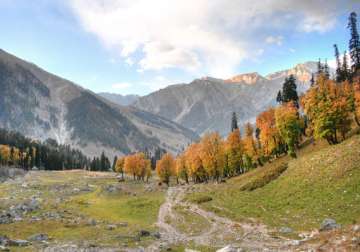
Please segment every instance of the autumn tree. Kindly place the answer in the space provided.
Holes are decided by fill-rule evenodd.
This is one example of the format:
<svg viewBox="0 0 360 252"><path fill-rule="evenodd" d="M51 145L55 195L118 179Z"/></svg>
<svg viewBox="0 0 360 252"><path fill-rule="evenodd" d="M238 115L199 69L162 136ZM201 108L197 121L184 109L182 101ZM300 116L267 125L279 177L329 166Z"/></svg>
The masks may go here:
<svg viewBox="0 0 360 252"><path fill-rule="evenodd" d="M244 166L248 169L252 168L253 166L253 162L258 158L257 153L256 143L254 137L254 131L253 127L250 123L246 123L245 126L245 133L243 141L244 151ZM245 171L243 170L242 169L241 173ZM260 128L259 131L260 133Z"/></svg>
<svg viewBox="0 0 360 252"><path fill-rule="evenodd" d="M125 156L124 167L124 172L128 174L133 176L134 180L136 179L140 180L145 180L145 178L149 178L151 174L151 161L146 158L144 153L135 153L137 154L130 155L126 157Z"/></svg>
<svg viewBox="0 0 360 252"><path fill-rule="evenodd" d="M180 179L184 180L187 184L189 183L189 179L188 170L186 164L186 158L185 154L182 154L178 156L175 161L176 162L175 167L175 174L177 179L177 183L179 183L179 179Z"/></svg>
<svg viewBox="0 0 360 252"><path fill-rule="evenodd" d="M225 175L232 176L236 174L240 174L243 164L243 160L242 160L244 152L244 149L241 137L240 131L241 130L237 129L236 130L230 133L227 138L225 144L225 149L227 165L226 164L227 170L225 171Z"/></svg>
<svg viewBox="0 0 360 252"><path fill-rule="evenodd" d="M280 145L280 137L276 126L275 115L275 108L271 108L259 114L256 120L256 124L257 126L260 130L260 142L264 151L264 154L268 156L273 154L273 153L277 154L276 150L278 146L279 143Z"/></svg>
<svg viewBox="0 0 360 252"><path fill-rule="evenodd" d="M119 157L121 158L116 158L116 162L114 167L114 171L121 174L122 176L122 181L124 178L124 174L125 158L123 157Z"/></svg>
<svg viewBox="0 0 360 252"><path fill-rule="evenodd" d="M199 143L192 143L187 149L185 153L186 161L186 165L188 170L188 174L192 179L195 183L201 182L205 181L207 176L205 171L204 168L202 160L200 156L201 148L201 144Z"/></svg>
<svg viewBox="0 0 360 252"><path fill-rule="evenodd" d="M301 134L301 125L297 109L295 105L291 102L283 105L276 108L275 113L276 126L280 135L285 142L288 148L287 149L290 156L296 157L295 148Z"/></svg>
<svg viewBox="0 0 360 252"><path fill-rule="evenodd" d="M343 85L335 85L334 81L328 79L322 74L317 80L317 84L308 91L303 98L303 105L305 114L311 123L311 127L313 128L315 139L324 138L331 144L335 144L339 142L338 135L339 131L341 131L343 135L349 130L350 120L349 120L351 109L349 105L348 98L343 90Z"/></svg>
<svg viewBox="0 0 360 252"><path fill-rule="evenodd" d="M168 153L167 153L157 162L156 166L156 170L157 174L162 182L166 183L169 186L171 176L174 174L176 164L174 159L172 155Z"/></svg>

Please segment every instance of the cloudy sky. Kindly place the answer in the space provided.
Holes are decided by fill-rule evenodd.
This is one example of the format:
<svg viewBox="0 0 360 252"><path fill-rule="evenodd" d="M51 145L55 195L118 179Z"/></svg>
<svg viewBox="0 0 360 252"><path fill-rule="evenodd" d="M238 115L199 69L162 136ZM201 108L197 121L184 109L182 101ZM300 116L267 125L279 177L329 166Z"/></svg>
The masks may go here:
<svg viewBox="0 0 360 252"><path fill-rule="evenodd" d="M190 81L195 78L206 76L225 78L241 73L257 71L263 75L291 67L297 63L324 58L333 59L332 44L337 43L341 51L346 50L349 37L346 27L349 11L356 11L360 14L359 0L164 0L0 0L0 48L34 63L51 72L71 80L96 92L104 91L125 94L135 93L143 95L170 84Z"/></svg>

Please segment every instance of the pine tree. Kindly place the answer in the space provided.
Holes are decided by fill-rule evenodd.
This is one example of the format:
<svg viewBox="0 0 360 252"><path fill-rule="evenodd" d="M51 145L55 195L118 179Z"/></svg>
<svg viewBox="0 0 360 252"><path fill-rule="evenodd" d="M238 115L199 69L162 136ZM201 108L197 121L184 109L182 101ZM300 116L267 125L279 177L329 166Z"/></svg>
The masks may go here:
<svg viewBox="0 0 360 252"><path fill-rule="evenodd" d="M353 73L357 73L355 72L360 69L360 41L358 32L357 27L357 14L354 12L352 12L349 17L348 29L349 28L350 29L351 37L350 41L349 42L349 48L350 56L352 60L352 64L351 69Z"/></svg>
<svg viewBox="0 0 360 252"><path fill-rule="evenodd" d="M324 74L327 79L330 79L330 70L327 62L327 58L325 61L324 68Z"/></svg>
<svg viewBox="0 0 360 252"><path fill-rule="evenodd" d="M336 64L336 82L338 82L338 83L344 80L343 77L343 73L341 67L340 56L339 52L338 47L335 43L334 45L335 54Z"/></svg>
<svg viewBox="0 0 360 252"><path fill-rule="evenodd" d="M319 76L323 74L324 72L324 68L321 62L321 61L320 57L317 65L317 70L318 68L317 72L317 76Z"/></svg>
<svg viewBox="0 0 360 252"><path fill-rule="evenodd" d="M312 88L315 84L315 77L313 72L311 75L310 84L310 85Z"/></svg>
<svg viewBox="0 0 360 252"><path fill-rule="evenodd" d="M115 155L112 166L112 171L115 171L117 161L118 157Z"/></svg>
<svg viewBox="0 0 360 252"><path fill-rule="evenodd" d="M296 80L294 76L292 75L289 76L289 77L285 79L285 81L283 85L282 98L282 102L290 102L292 101L298 108L299 106L299 98L297 92Z"/></svg>
<svg viewBox="0 0 360 252"><path fill-rule="evenodd" d="M345 50L344 53L342 65L341 69L343 77L343 80L349 80L350 82L351 78L349 69L348 65L349 66L348 62L347 53Z"/></svg>
<svg viewBox="0 0 360 252"><path fill-rule="evenodd" d="M278 104L281 104L283 99L282 97L282 93L281 90L279 90L277 96L276 100Z"/></svg>
<svg viewBox="0 0 360 252"><path fill-rule="evenodd" d="M231 132L232 132L237 129L238 129L238 125L236 112L234 112L232 113L231 126Z"/></svg>

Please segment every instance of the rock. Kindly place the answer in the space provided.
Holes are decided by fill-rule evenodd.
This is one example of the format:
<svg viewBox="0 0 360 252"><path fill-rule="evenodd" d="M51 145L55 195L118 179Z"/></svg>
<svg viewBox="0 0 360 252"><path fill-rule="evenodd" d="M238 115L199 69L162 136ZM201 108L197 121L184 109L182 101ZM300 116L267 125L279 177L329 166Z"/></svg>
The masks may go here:
<svg viewBox="0 0 360 252"><path fill-rule="evenodd" d="M293 246L299 246L301 243L301 241L299 240L293 240L289 243Z"/></svg>
<svg viewBox="0 0 360 252"><path fill-rule="evenodd" d="M13 222L12 217L11 219L11 214L7 213L0 215L0 224L8 224Z"/></svg>
<svg viewBox="0 0 360 252"><path fill-rule="evenodd" d="M22 240L18 239L19 240L9 240L9 246L25 247L30 245L30 242L26 240Z"/></svg>
<svg viewBox="0 0 360 252"><path fill-rule="evenodd" d="M113 230L117 228L117 226L115 225L107 225L106 229L109 230Z"/></svg>
<svg viewBox="0 0 360 252"><path fill-rule="evenodd" d="M140 230L139 235L141 237L145 237L150 236L150 232L146 230Z"/></svg>
<svg viewBox="0 0 360 252"><path fill-rule="evenodd" d="M118 226L123 227L127 227L128 225L128 223L124 222L122 222L118 224Z"/></svg>
<svg viewBox="0 0 360 252"><path fill-rule="evenodd" d="M186 247L185 252L199 252L201 251L191 249L187 249Z"/></svg>
<svg viewBox="0 0 360 252"><path fill-rule="evenodd" d="M97 221L94 219L90 219L92 220L89 220L87 224L90 226L96 226L97 225Z"/></svg>
<svg viewBox="0 0 360 252"><path fill-rule="evenodd" d="M31 236L28 239L28 240L33 241L45 241L49 240L49 238L47 234L35 234Z"/></svg>
<svg viewBox="0 0 360 252"><path fill-rule="evenodd" d="M325 218L321 225L320 230L321 231L326 231L339 228L342 226L338 224L337 224L335 220L333 219L327 218L326 220Z"/></svg>
<svg viewBox="0 0 360 252"><path fill-rule="evenodd" d="M153 232L153 236L157 239L160 239L161 237L160 233L159 232L155 232L154 234Z"/></svg>
<svg viewBox="0 0 360 252"><path fill-rule="evenodd" d="M360 238L358 237L353 237L351 241L352 241L353 244L359 246L360 244Z"/></svg>
<svg viewBox="0 0 360 252"><path fill-rule="evenodd" d="M216 251L217 252L241 252L242 250L243 249L233 247L232 245L229 245L225 247Z"/></svg>
<svg viewBox="0 0 360 252"><path fill-rule="evenodd" d="M279 230L280 233L289 234L287 233L292 233L293 231L291 228L287 227L281 227Z"/></svg>
<svg viewBox="0 0 360 252"><path fill-rule="evenodd" d="M5 246L7 246L9 243L9 238L6 236L4 236L0 235L0 245Z"/></svg>
<svg viewBox="0 0 360 252"><path fill-rule="evenodd" d="M354 232L360 232L360 225L354 225L352 229L353 229Z"/></svg>
<svg viewBox="0 0 360 252"><path fill-rule="evenodd" d="M1 245L0 245L0 251L9 251L11 250L6 247Z"/></svg>

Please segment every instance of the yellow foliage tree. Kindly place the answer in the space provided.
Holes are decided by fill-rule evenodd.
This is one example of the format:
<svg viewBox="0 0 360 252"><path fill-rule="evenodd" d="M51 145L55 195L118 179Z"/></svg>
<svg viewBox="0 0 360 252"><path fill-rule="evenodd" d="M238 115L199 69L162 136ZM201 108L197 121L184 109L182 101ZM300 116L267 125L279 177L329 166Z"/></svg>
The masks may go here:
<svg viewBox="0 0 360 252"><path fill-rule="evenodd" d="M156 167L156 171L161 181L169 185L170 179L173 174L174 174L176 165L173 157L171 154L167 153L157 162Z"/></svg>
<svg viewBox="0 0 360 252"><path fill-rule="evenodd" d="M244 148L239 128L234 130L234 131L229 134L226 140L225 145L225 150L227 163L226 167L229 170L225 171L226 175L233 176L242 172L243 160L242 160L244 152Z"/></svg>
<svg viewBox="0 0 360 252"><path fill-rule="evenodd" d="M202 161L203 166L207 174L207 177L211 177L219 180L223 176L223 172L225 161L224 143L218 133L209 133L204 136L201 141L200 157Z"/></svg>

